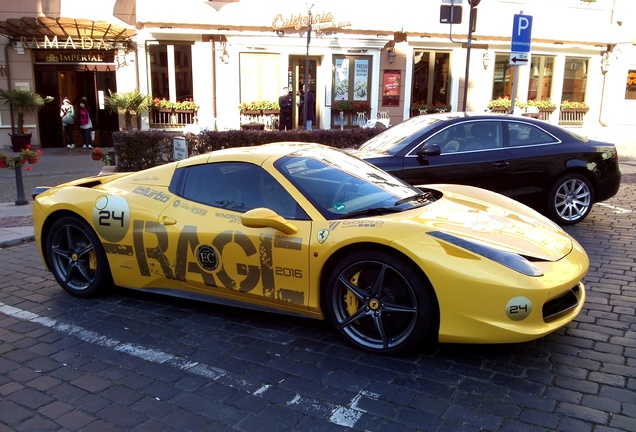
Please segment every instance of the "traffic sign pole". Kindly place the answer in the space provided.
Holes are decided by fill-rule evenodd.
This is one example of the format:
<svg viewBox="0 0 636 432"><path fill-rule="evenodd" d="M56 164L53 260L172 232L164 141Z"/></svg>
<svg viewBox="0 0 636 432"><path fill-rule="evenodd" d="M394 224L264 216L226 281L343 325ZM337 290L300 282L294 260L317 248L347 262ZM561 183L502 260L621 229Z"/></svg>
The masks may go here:
<svg viewBox="0 0 636 432"><path fill-rule="evenodd" d="M531 41L532 21L532 16L520 14L515 14L513 20L513 28L511 44L511 52L509 65L515 66L514 71L510 113L514 112L516 98L518 85L518 67L528 65Z"/></svg>

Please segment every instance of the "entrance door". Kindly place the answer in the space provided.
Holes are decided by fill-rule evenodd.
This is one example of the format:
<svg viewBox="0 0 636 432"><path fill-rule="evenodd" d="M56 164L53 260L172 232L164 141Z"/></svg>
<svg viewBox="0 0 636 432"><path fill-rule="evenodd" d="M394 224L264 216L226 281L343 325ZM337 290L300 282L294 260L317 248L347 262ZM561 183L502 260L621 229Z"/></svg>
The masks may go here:
<svg viewBox="0 0 636 432"><path fill-rule="evenodd" d="M294 95L294 100L297 108L293 110L292 121L295 128L305 128L302 121L303 115L298 106L299 101L305 79L306 60L306 56L292 56L290 59L290 69L288 75L292 77L289 86ZM316 74L317 66L319 65L320 57L315 57L309 56L309 67L307 75L307 80L310 88L316 99L315 114L316 112L315 120L313 123L315 129L320 123L320 114L317 91Z"/></svg>
<svg viewBox="0 0 636 432"><path fill-rule="evenodd" d="M56 100L45 105L38 113L38 123L41 131L40 138L42 147L65 147L63 129L60 116L61 101L64 97L68 97L78 113L81 98L86 96L91 113L91 119L96 133L94 146L107 147L112 147L112 132L119 130L117 113L111 113L100 103L104 96L108 96L108 89L114 92L117 90L115 72L108 70L103 71L97 70L79 69L74 65L63 66L35 65L35 72L36 90L39 94L53 96ZM81 143L79 126L76 121L74 132L74 140L75 144Z"/></svg>
<svg viewBox="0 0 636 432"><path fill-rule="evenodd" d="M416 50L414 54L413 75L412 93L411 98L412 103L418 102L432 106L437 103L448 104L449 100L450 76L450 54L445 52L427 51ZM416 112L415 115L420 114Z"/></svg>

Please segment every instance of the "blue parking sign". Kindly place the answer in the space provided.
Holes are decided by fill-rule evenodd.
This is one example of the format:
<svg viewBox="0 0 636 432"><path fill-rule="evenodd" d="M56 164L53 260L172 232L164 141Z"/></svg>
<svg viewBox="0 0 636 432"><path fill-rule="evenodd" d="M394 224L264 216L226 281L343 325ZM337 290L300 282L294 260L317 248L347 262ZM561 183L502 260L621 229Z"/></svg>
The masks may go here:
<svg viewBox="0 0 636 432"><path fill-rule="evenodd" d="M515 14L514 16L511 49L512 52L530 52L532 23L532 16L528 15Z"/></svg>

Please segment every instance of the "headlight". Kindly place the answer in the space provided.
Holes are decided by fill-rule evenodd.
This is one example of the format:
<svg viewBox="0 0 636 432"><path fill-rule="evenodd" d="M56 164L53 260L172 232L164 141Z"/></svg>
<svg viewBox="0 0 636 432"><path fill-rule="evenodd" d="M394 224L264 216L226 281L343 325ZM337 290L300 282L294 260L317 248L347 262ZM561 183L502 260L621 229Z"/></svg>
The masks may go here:
<svg viewBox="0 0 636 432"><path fill-rule="evenodd" d="M513 270L528 276L542 276L543 274L540 270L529 261L520 255L503 251L486 246L442 232L437 231L428 233L428 234L438 239L442 240L491 260Z"/></svg>

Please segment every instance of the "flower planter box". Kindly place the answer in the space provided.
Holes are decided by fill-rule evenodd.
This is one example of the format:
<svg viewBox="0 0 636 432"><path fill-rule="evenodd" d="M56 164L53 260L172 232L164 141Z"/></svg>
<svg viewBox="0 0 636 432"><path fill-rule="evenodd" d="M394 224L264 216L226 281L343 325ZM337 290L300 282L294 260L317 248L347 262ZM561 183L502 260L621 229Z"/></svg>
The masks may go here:
<svg viewBox="0 0 636 432"><path fill-rule="evenodd" d="M244 110L240 112L242 115L255 116L261 115L261 110Z"/></svg>
<svg viewBox="0 0 636 432"><path fill-rule="evenodd" d="M570 109L561 109L559 115L559 119L558 124L564 126L584 126L584 120L585 112L582 112L577 109L572 108Z"/></svg>
<svg viewBox="0 0 636 432"><path fill-rule="evenodd" d="M12 148L14 152L19 152L25 149L29 146L31 142L32 134L28 133L29 134L12 134L11 136Z"/></svg>

